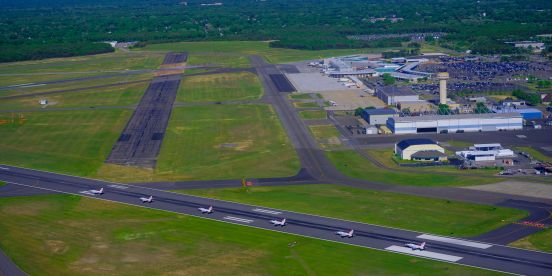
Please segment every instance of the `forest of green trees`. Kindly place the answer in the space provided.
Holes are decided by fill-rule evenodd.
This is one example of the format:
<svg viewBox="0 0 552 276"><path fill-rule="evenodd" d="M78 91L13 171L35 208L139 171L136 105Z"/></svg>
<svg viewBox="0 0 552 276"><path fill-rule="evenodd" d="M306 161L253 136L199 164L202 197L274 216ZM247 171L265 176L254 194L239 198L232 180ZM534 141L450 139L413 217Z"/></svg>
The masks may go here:
<svg viewBox="0 0 552 276"><path fill-rule="evenodd" d="M490 0L486 1L466 0L293 0L268 1L248 0L218 0L212 2L223 2L222 6L202 6L212 1L200 0L121 0L117 1L97 0L28 0L16 1L0 0L0 62L61 56L88 54L112 51L107 44L97 43L103 41L139 41L147 43L210 40L275 40L270 46L300 49L318 49L398 46L405 39L386 39L366 41L347 39L348 35L361 35L418 32L443 32L448 34L439 40L441 45L456 50L471 50L475 53L510 53L515 50L504 41L526 39L538 34L552 33L552 2L548 0ZM388 18L377 22L373 18Z"/></svg>

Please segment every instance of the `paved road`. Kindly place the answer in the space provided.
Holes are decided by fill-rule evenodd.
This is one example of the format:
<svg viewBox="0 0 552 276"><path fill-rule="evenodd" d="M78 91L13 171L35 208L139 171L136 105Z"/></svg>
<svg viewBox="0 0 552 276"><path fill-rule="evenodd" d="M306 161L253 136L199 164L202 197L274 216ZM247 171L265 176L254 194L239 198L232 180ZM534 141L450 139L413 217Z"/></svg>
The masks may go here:
<svg viewBox="0 0 552 276"><path fill-rule="evenodd" d="M492 244L429 235L422 233L311 215L229 202L173 193L150 188L106 182L7 166L0 168L0 180L15 185L95 198L207 218L219 221L289 233L376 249L406 254L418 254L419 256L438 260L514 273L530 275L552 275L552 254L518 249ZM403 244L409 242L424 242L428 243L426 251L420 252L404 250ZM277 228L271 225L268 221L275 218L286 218L288 223L285 227ZM339 238L334 231L355 229L355 236L351 238ZM211 205L215 208L215 213L203 215L197 211L197 207L206 207ZM104 187L105 195L97 196L91 195L88 190ZM138 197L153 196L154 201L150 204L141 203Z"/></svg>

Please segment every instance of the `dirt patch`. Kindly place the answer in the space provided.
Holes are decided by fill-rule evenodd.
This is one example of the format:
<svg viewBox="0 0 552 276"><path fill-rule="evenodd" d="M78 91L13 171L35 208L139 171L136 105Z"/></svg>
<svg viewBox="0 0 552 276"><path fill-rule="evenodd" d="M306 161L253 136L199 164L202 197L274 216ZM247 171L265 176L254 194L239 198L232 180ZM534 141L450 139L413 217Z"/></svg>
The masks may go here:
<svg viewBox="0 0 552 276"><path fill-rule="evenodd" d="M58 240L46 240L45 242L45 246L48 252L52 253L53 254L62 254L68 251L68 247L65 242Z"/></svg>
<svg viewBox="0 0 552 276"><path fill-rule="evenodd" d="M231 143L224 143L219 145L218 148L228 148L233 149L238 151L242 151L246 150L252 146L253 142L253 140L245 140L243 141Z"/></svg>

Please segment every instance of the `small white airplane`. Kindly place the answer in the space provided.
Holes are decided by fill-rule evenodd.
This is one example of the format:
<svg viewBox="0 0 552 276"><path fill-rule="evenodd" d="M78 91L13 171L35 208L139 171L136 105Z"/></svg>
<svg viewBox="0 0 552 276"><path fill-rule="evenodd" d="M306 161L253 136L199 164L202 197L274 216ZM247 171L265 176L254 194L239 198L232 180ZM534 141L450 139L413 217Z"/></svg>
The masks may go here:
<svg viewBox="0 0 552 276"><path fill-rule="evenodd" d="M211 206L208 207L210 208L205 208L201 207L197 209L203 213L205 213L209 214L213 212L213 207Z"/></svg>
<svg viewBox="0 0 552 276"><path fill-rule="evenodd" d="M95 195L101 195L105 192L103 192L104 188L102 188L98 190L91 190L89 191Z"/></svg>
<svg viewBox="0 0 552 276"><path fill-rule="evenodd" d="M409 243L405 244L405 246L411 248L413 250L418 250L422 251L425 250L425 246L426 242L422 242L420 245L413 243Z"/></svg>
<svg viewBox="0 0 552 276"><path fill-rule="evenodd" d="M286 225L286 220L285 218L280 221L276 219L272 220L269 221L275 226L282 226L282 227Z"/></svg>
<svg viewBox="0 0 552 276"><path fill-rule="evenodd" d="M342 238L349 237L347 238L352 238L353 236L354 230L350 230L349 232L341 231L337 231L336 234L340 236Z"/></svg>
<svg viewBox="0 0 552 276"><path fill-rule="evenodd" d="M145 197L140 197L140 199L142 202L143 203L149 203L153 202L153 198L151 195L149 198Z"/></svg>

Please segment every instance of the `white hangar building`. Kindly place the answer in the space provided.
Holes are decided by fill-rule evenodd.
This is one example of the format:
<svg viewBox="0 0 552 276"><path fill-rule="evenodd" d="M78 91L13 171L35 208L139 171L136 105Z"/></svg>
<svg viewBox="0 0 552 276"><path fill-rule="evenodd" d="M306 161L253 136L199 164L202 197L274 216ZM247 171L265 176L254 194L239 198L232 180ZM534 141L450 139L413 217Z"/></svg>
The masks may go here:
<svg viewBox="0 0 552 276"><path fill-rule="evenodd" d="M523 121L522 116L518 113L504 113L500 114L494 113L486 114L468 114L446 115L432 115L405 117L394 117L387 119L387 126L393 133L400 134L425 133L472 132L485 131L514 130L522 129Z"/></svg>

